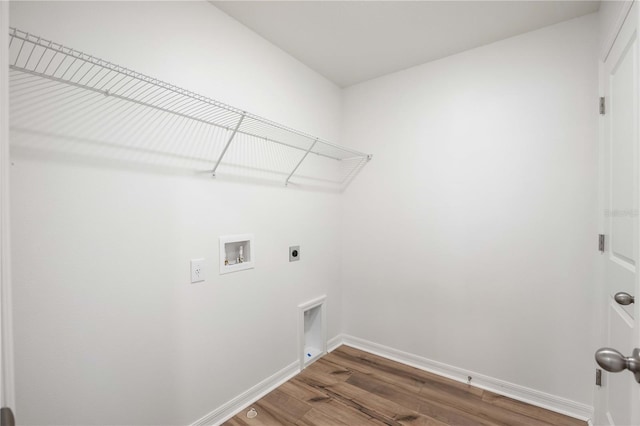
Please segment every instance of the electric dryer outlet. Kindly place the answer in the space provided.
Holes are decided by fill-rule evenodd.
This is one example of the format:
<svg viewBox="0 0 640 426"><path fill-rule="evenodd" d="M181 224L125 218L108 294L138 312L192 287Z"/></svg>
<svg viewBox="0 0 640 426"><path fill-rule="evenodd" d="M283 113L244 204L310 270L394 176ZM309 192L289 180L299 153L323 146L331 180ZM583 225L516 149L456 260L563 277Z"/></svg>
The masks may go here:
<svg viewBox="0 0 640 426"><path fill-rule="evenodd" d="M300 246L290 246L289 249L289 261L291 262L300 260Z"/></svg>

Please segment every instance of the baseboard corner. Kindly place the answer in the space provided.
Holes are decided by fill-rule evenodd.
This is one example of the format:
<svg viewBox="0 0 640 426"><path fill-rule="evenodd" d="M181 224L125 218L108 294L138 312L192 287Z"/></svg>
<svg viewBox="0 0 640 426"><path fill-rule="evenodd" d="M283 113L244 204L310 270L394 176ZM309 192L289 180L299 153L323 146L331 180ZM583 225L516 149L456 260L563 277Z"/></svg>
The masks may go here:
<svg viewBox="0 0 640 426"><path fill-rule="evenodd" d="M328 340L327 343L327 351L328 353L332 352L344 343L344 341L343 334L339 334L334 337Z"/></svg>
<svg viewBox="0 0 640 426"><path fill-rule="evenodd" d="M244 408L258 400L299 373L299 361L295 361L251 388L192 423L190 426L211 426L220 424L234 416Z"/></svg>

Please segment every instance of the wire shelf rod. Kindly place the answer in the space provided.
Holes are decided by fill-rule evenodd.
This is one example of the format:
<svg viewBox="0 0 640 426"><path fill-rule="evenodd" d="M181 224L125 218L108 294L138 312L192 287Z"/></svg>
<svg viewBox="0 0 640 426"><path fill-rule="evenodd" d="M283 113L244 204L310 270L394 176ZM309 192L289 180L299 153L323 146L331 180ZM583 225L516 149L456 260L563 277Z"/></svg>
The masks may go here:
<svg viewBox="0 0 640 426"><path fill-rule="evenodd" d="M245 115L243 114L237 124L235 128L229 138L216 163L212 171L212 174L215 178L216 172L216 171L221 161L228 149L243 121L245 117Z"/></svg>
<svg viewBox="0 0 640 426"><path fill-rule="evenodd" d="M59 52L55 52L53 56L51 57L44 70L43 73L46 74L49 68L53 62L53 60L57 57L58 53ZM19 53L16 59L16 64L17 62L19 57ZM55 73L55 72L51 74L54 75Z"/></svg>
<svg viewBox="0 0 640 426"><path fill-rule="evenodd" d="M182 97L180 95L176 95L177 99L173 99L168 101L166 105L160 105L164 108L170 110L182 111L185 115L194 116L200 116L194 112L196 112L207 106L202 104L196 100ZM214 122L209 120L206 117L202 117L203 121L210 122Z"/></svg>
<svg viewBox="0 0 640 426"><path fill-rule="evenodd" d="M27 40L23 39L17 56L16 57L16 61L15 59L14 65L16 64L19 58L23 48L26 41Z"/></svg>
<svg viewBox="0 0 640 426"><path fill-rule="evenodd" d="M78 80L80 83L96 66L95 64L91 64L91 65L88 69ZM34 70L37 69L37 64L35 68L34 66Z"/></svg>
<svg viewBox="0 0 640 426"><path fill-rule="evenodd" d="M64 56L60 62L52 73L52 75L56 75L56 74L60 68L66 61L68 57ZM65 75L60 75L62 76L58 77L62 79L64 76Z"/></svg>
<svg viewBox="0 0 640 426"><path fill-rule="evenodd" d="M92 83L93 80L105 72L104 68L97 67L96 71L90 77L85 83L80 83L84 86L94 88L93 84L97 84L102 78L102 76L96 83ZM42 74L46 75L46 71Z"/></svg>
<svg viewBox="0 0 640 426"><path fill-rule="evenodd" d="M156 105L162 105L165 109L166 107L167 106L163 103L167 101L167 98L170 98L176 95L172 92L168 92L164 91L166 92L161 92L155 100L154 98L154 103L158 104ZM106 88L107 92L111 92L108 88L107 90Z"/></svg>
<svg viewBox="0 0 640 426"><path fill-rule="evenodd" d="M345 177L340 183L343 184L349 182L350 178L355 175L355 173L359 170L365 165L368 160L366 156L365 158L360 158L357 164L347 173Z"/></svg>
<svg viewBox="0 0 640 426"><path fill-rule="evenodd" d="M142 85L143 88L144 86L143 81L131 79L130 80L127 84L127 85L132 82L135 83L129 87L128 87L119 94L124 97L130 98L132 94L138 91L140 89L135 89L139 86Z"/></svg>
<svg viewBox="0 0 640 426"><path fill-rule="evenodd" d="M48 50L44 49L43 52L40 57L34 68L35 69L37 69L40 63L44 57L44 56L47 51ZM39 37L38 42L41 40ZM40 44L38 43L38 45L42 45ZM51 44L51 42L48 43Z"/></svg>
<svg viewBox="0 0 640 426"><path fill-rule="evenodd" d="M62 79L64 79L67 73L72 69L73 65L77 62L77 58L75 58L67 67L64 71L61 76Z"/></svg>
<svg viewBox="0 0 640 426"><path fill-rule="evenodd" d="M150 105L157 105L153 102L156 101L158 96L160 96L164 93L167 93L160 88L152 88L145 96L140 99L140 101ZM107 90L106 93L110 94Z"/></svg>
<svg viewBox="0 0 640 426"><path fill-rule="evenodd" d="M83 68L86 64L87 63L82 63L76 70L69 78L69 80L73 80L76 75L79 71L83 69ZM28 60L27 63L28 65Z"/></svg>
<svg viewBox="0 0 640 426"><path fill-rule="evenodd" d="M110 79L106 81L103 85L99 87L100 90L104 90L108 92L109 92L109 90L104 88L109 84L121 74L116 73L112 73L113 75Z"/></svg>
<svg viewBox="0 0 640 426"><path fill-rule="evenodd" d="M109 92L115 92L124 88L124 86L125 88L127 83L123 84L123 86L118 89L116 89L120 83L127 79L129 80L127 81L131 81L126 75L122 75L120 79L118 80L112 85L107 89Z"/></svg>
<svg viewBox="0 0 640 426"><path fill-rule="evenodd" d="M30 60L33 53L36 48L37 44L39 43L40 37L39 37L37 41L36 39L36 43L34 43L31 50L26 62L28 65L28 63Z"/></svg>
<svg viewBox="0 0 640 426"><path fill-rule="evenodd" d="M319 140L315 140L308 149L299 161L295 167L288 176L285 181L285 186L287 186L289 182L290 179L306 158L313 148L318 141Z"/></svg>
<svg viewBox="0 0 640 426"><path fill-rule="evenodd" d="M211 121L222 121L223 116L225 119L231 115L229 114L222 114L221 111L210 105L206 104L199 103L198 101L193 100L185 105L180 107L181 109L184 108L187 113L191 115L198 115L202 116L204 120Z"/></svg>

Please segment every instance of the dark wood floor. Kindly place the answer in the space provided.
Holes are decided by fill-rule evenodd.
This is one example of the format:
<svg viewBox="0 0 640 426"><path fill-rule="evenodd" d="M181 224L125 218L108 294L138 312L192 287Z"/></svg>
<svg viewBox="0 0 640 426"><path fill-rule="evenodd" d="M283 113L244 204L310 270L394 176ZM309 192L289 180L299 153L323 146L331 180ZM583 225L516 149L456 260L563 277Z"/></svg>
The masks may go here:
<svg viewBox="0 0 640 426"><path fill-rule="evenodd" d="M528 425L586 426L586 422L549 411L420 370L346 346L342 346L314 363L292 379L279 387L225 423L229 426L246 425L378 425ZM252 406L258 413L257 417L250 419L245 415Z"/></svg>

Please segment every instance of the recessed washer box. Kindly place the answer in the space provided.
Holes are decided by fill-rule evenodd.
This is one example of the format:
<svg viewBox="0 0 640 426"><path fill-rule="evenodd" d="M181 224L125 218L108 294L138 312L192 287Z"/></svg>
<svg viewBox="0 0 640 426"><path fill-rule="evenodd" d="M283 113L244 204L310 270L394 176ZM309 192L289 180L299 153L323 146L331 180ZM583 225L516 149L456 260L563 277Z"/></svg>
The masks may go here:
<svg viewBox="0 0 640 426"><path fill-rule="evenodd" d="M219 236L220 250L220 274L224 274L254 268L255 264L255 257L254 234L239 234L237 235Z"/></svg>

